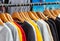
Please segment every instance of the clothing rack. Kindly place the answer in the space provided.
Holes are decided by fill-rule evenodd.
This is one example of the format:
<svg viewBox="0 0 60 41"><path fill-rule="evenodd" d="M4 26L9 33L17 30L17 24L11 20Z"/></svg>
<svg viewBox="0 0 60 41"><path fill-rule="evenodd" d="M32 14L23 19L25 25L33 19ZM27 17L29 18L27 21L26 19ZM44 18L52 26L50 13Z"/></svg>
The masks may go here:
<svg viewBox="0 0 60 41"><path fill-rule="evenodd" d="M53 5L60 4L60 2L46 2L42 3L38 2L40 3L31 3L19 4L15 5L17 4L13 5L15 4L0 4L0 7L3 7L1 6L6 7L11 7L22 6L31 6L42 5Z"/></svg>

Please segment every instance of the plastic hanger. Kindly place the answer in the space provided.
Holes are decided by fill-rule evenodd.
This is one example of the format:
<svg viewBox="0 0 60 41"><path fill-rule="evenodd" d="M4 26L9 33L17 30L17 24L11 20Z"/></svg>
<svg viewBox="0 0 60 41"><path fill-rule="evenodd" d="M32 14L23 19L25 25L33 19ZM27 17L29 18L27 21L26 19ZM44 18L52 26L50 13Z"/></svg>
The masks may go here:
<svg viewBox="0 0 60 41"><path fill-rule="evenodd" d="M18 12L14 12L12 15L12 18L18 20L22 22L24 22L24 21L20 16Z"/></svg>
<svg viewBox="0 0 60 41"><path fill-rule="evenodd" d="M5 15L10 22L14 21L10 14L6 13L5 14Z"/></svg>
<svg viewBox="0 0 60 41"><path fill-rule="evenodd" d="M40 19L36 12L33 12L32 10L32 12L38 20L39 19Z"/></svg>
<svg viewBox="0 0 60 41"><path fill-rule="evenodd" d="M3 22L0 18L0 25L3 25Z"/></svg>
<svg viewBox="0 0 60 41"><path fill-rule="evenodd" d="M37 12L37 14L40 18L44 20L48 20L48 18L41 12Z"/></svg>
<svg viewBox="0 0 60 41"><path fill-rule="evenodd" d="M55 18L47 8L43 13L44 13L44 15L48 16L50 18L54 19L55 21L56 17Z"/></svg>
<svg viewBox="0 0 60 41"><path fill-rule="evenodd" d="M53 10L48 10L50 11L52 15L56 17L57 16L54 12Z"/></svg>
<svg viewBox="0 0 60 41"><path fill-rule="evenodd" d="M0 19L1 18L3 22L8 22L8 20L4 13L1 13L0 15Z"/></svg>
<svg viewBox="0 0 60 41"><path fill-rule="evenodd" d="M31 19L35 20L36 22L38 20L35 16L30 10L28 13Z"/></svg>

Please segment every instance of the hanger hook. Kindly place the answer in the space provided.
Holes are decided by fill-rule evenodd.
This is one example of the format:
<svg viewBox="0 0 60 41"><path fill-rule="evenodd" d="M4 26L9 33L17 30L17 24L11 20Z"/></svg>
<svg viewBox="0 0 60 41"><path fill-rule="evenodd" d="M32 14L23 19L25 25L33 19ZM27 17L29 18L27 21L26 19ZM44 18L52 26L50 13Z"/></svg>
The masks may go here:
<svg viewBox="0 0 60 41"><path fill-rule="evenodd" d="M21 3L23 5L21 2L20 6L21 8L20 12L22 12L22 10Z"/></svg>
<svg viewBox="0 0 60 41"><path fill-rule="evenodd" d="M29 3L29 7L32 7L32 5L33 4ZM28 9L27 11L29 11Z"/></svg>

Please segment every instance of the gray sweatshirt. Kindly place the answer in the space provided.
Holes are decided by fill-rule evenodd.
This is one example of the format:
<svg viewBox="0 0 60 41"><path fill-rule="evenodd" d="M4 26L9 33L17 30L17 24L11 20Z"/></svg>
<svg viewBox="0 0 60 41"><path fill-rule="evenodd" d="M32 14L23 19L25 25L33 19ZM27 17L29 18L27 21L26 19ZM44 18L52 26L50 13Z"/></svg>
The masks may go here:
<svg viewBox="0 0 60 41"><path fill-rule="evenodd" d="M42 20L38 20L36 23L38 24L39 28L40 29L44 39L44 41L51 41L51 39L47 28L47 24Z"/></svg>
<svg viewBox="0 0 60 41"><path fill-rule="evenodd" d="M9 27L12 33L13 37L13 41L19 41L18 31L15 26L11 23L9 22L4 23Z"/></svg>
<svg viewBox="0 0 60 41"><path fill-rule="evenodd" d="M13 41L13 39L11 31L8 26L4 24L4 26L0 25L0 41Z"/></svg>

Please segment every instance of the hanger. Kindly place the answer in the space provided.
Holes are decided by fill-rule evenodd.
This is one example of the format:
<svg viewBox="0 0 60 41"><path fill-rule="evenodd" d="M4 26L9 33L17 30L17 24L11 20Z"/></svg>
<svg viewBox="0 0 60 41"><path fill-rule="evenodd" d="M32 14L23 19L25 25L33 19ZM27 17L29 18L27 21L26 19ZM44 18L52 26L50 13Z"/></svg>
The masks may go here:
<svg viewBox="0 0 60 41"><path fill-rule="evenodd" d="M28 14L28 12L24 12L24 15L30 20L32 20Z"/></svg>
<svg viewBox="0 0 60 41"><path fill-rule="evenodd" d="M54 12L53 10L48 10L50 11L52 15L56 17L57 16Z"/></svg>
<svg viewBox="0 0 60 41"><path fill-rule="evenodd" d="M31 19L35 20L36 22L38 20L35 16L30 10L28 13Z"/></svg>
<svg viewBox="0 0 60 41"><path fill-rule="evenodd" d="M37 14L40 18L44 20L48 20L48 18L41 12L37 12Z"/></svg>
<svg viewBox="0 0 60 41"><path fill-rule="evenodd" d="M24 17L23 17L21 12L19 12L20 17L25 21Z"/></svg>
<svg viewBox="0 0 60 41"><path fill-rule="evenodd" d="M18 12L14 12L12 15L12 18L20 21L20 22L24 22L24 20L20 17Z"/></svg>
<svg viewBox="0 0 60 41"><path fill-rule="evenodd" d="M0 25L3 25L4 24L2 20L0 18Z"/></svg>
<svg viewBox="0 0 60 41"><path fill-rule="evenodd" d="M55 18L47 8L43 13L44 13L44 15L49 17L50 18L54 19L55 21L56 17Z"/></svg>
<svg viewBox="0 0 60 41"><path fill-rule="evenodd" d="M43 17L40 12L36 12L38 16L42 19L43 19Z"/></svg>
<svg viewBox="0 0 60 41"><path fill-rule="evenodd" d="M33 12L32 10L32 12L38 20L39 19L40 19L36 12Z"/></svg>
<svg viewBox="0 0 60 41"><path fill-rule="evenodd" d="M58 13L59 16L60 14L60 9L56 9L56 10Z"/></svg>
<svg viewBox="0 0 60 41"><path fill-rule="evenodd" d="M1 18L3 22L8 22L8 20L4 13L1 13L0 15L0 19Z"/></svg>
<svg viewBox="0 0 60 41"><path fill-rule="evenodd" d="M57 10L59 13L60 15L60 9L57 9Z"/></svg>
<svg viewBox="0 0 60 41"><path fill-rule="evenodd" d="M59 13L57 10L53 10L53 11L58 17Z"/></svg>
<svg viewBox="0 0 60 41"><path fill-rule="evenodd" d="M20 12L21 16L26 20L28 21L29 20L24 14L24 12Z"/></svg>
<svg viewBox="0 0 60 41"><path fill-rule="evenodd" d="M5 14L5 15L10 22L14 21L10 14L6 13Z"/></svg>

